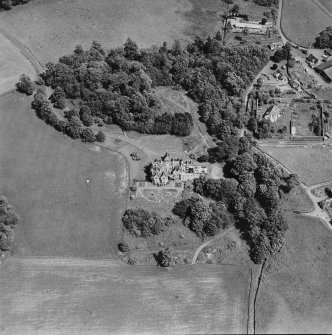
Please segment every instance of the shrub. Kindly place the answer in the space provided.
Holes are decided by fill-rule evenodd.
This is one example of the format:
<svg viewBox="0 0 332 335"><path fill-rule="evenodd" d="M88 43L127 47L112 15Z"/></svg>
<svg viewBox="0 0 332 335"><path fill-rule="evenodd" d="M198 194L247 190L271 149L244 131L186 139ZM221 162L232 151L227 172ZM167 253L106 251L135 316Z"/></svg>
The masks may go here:
<svg viewBox="0 0 332 335"><path fill-rule="evenodd" d="M96 136L96 140L99 142L104 142L106 138L104 132L102 131L98 131L98 132Z"/></svg>
<svg viewBox="0 0 332 335"><path fill-rule="evenodd" d="M124 242L122 242L118 244L118 249L122 252L129 252L130 250L128 244Z"/></svg>
<svg viewBox="0 0 332 335"><path fill-rule="evenodd" d="M22 74L19 79L19 81L16 85L18 91L24 93L28 95L32 95L34 89L33 84L29 76Z"/></svg>

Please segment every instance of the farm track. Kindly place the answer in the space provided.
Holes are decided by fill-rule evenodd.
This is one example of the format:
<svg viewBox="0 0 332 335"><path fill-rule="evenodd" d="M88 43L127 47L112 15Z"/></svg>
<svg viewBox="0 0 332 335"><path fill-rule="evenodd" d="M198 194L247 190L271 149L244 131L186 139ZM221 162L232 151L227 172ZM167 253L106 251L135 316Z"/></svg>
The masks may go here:
<svg viewBox="0 0 332 335"><path fill-rule="evenodd" d="M191 264L195 264L197 260L197 258L199 254L202 250L202 249L211 244L218 239L226 235L231 231L235 230L235 227L231 227L224 231L219 234L215 236L211 239L202 244L196 251L193 257L192 262Z"/></svg>
<svg viewBox="0 0 332 335"><path fill-rule="evenodd" d="M36 70L37 74L40 74L44 72L45 68L42 64L28 47L26 46L15 37L11 34L0 28L0 34L16 48L22 56L28 60L34 68Z"/></svg>

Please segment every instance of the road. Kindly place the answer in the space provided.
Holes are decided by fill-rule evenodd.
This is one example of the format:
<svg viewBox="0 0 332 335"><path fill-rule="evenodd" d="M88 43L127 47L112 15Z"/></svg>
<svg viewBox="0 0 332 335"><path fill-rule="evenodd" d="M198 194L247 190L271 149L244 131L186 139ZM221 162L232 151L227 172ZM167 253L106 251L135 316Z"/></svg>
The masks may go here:
<svg viewBox="0 0 332 335"><path fill-rule="evenodd" d="M216 235L211 239L202 244L196 251L193 257L192 262L191 264L195 264L197 260L197 258L199 254L202 250L202 249L211 244L218 239L226 235L231 231L235 230L235 227L233 226L218 234Z"/></svg>

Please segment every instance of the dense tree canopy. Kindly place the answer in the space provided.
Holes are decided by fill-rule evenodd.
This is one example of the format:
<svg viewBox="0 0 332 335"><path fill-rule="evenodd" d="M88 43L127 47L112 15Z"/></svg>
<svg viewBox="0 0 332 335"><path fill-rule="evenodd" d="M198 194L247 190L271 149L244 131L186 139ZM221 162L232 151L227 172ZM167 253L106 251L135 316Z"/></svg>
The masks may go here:
<svg viewBox="0 0 332 335"><path fill-rule="evenodd" d="M5 10L9 10L13 8L11 7L14 6L24 4L30 2L30 0L0 0L0 11L1 9Z"/></svg>
<svg viewBox="0 0 332 335"><path fill-rule="evenodd" d="M80 113L79 117L85 126L90 126L93 117L98 117L105 123L114 123L126 130L134 130L144 133L164 134L168 133L180 136L189 135L194 124L190 113L161 113L158 99L153 93L153 87L163 85L177 85L185 89L190 97L200 104L199 109L202 121L206 123L211 134L223 140L242 126L241 99L244 90L268 59L266 50L256 45L231 47L222 46L221 39L217 37L204 40L198 37L184 49L176 39L170 49L164 41L163 46L140 50L135 42L130 39L122 47L105 52L98 42L93 42L91 48L85 51L78 45L73 54L61 57L57 64L47 63L45 72L42 76L46 84L54 89L53 99L59 109L65 106L64 97L89 112Z"/></svg>
<svg viewBox="0 0 332 335"><path fill-rule="evenodd" d="M18 217L14 210L13 210L6 197L0 195L0 251L6 251L10 250L13 244L14 240L14 230L18 222Z"/></svg>
<svg viewBox="0 0 332 335"><path fill-rule="evenodd" d="M320 33L318 37L316 37L315 46L317 48L332 48L332 26L330 26Z"/></svg>

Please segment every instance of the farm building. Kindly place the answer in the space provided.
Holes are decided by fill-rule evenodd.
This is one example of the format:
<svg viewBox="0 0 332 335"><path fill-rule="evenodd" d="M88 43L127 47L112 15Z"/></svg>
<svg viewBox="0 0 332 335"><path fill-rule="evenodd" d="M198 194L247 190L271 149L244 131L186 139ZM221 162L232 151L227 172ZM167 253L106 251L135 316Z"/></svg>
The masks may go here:
<svg viewBox="0 0 332 335"><path fill-rule="evenodd" d="M274 42L269 45L269 46L271 50L276 50L274 49L279 48L283 46L283 42L281 41L277 41L279 42Z"/></svg>
<svg viewBox="0 0 332 335"><path fill-rule="evenodd" d="M272 105L267 109L265 113L264 118L270 120L272 122L276 122L279 117L281 116L281 112L279 108L275 105Z"/></svg>
<svg viewBox="0 0 332 335"><path fill-rule="evenodd" d="M320 74L328 83L331 83L332 81L332 60L328 61L319 65L314 68L316 72Z"/></svg>
<svg viewBox="0 0 332 335"><path fill-rule="evenodd" d="M319 60L314 56L314 55L310 54L306 57L307 62L311 65L313 66L317 64Z"/></svg>
<svg viewBox="0 0 332 335"><path fill-rule="evenodd" d="M175 158L171 158L167 152L161 159L156 159L151 165L150 170L153 184L159 186L163 186L168 184L172 180L179 181L183 181L192 180L208 173L208 168L205 166L193 165L192 161L184 161L181 159Z"/></svg>
<svg viewBox="0 0 332 335"><path fill-rule="evenodd" d="M263 25L257 21L253 22L245 22L238 19L231 19L230 18L229 23L232 29L232 32L244 32L245 30L250 34L266 34L271 24L267 23Z"/></svg>

